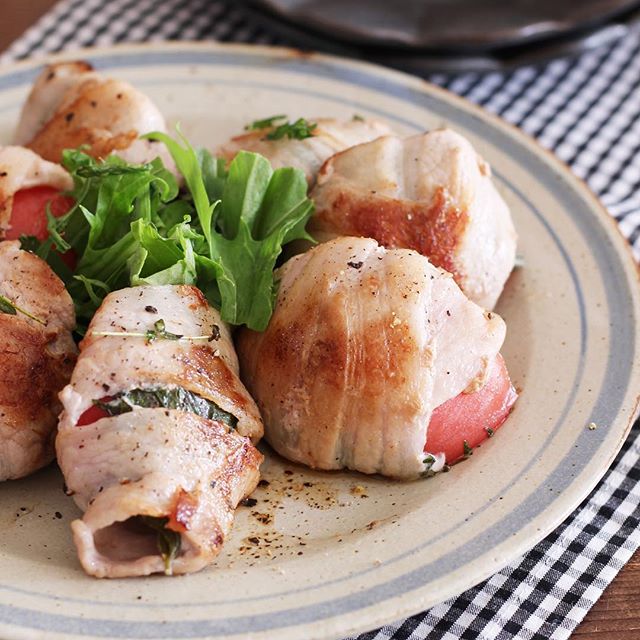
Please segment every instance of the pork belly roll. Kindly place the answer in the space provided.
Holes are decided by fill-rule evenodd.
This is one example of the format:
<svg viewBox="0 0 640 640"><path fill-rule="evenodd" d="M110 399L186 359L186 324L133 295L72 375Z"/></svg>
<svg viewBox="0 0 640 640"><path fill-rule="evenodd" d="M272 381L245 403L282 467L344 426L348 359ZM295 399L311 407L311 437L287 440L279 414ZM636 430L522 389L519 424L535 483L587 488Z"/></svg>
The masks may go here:
<svg viewBox="0 0 640 640"><path fill-rule="evenodd" d="M58 415L61 408L57 394L69 380L76 357L76 349L71 333L75 324L73 303L62 282L40 258L21 250L18 241L0 242L0 356L2 363L0 370L0 480L13 479L27 475L52 461L54 456L53 444Z"/></svg>
<svg viewBox="0 0 640 640"><path fill-rule="evenodd" d="M453 131L445 129L421 134L404 139L388 136L351 148L332 157L322 167L312 196L316 204L316 212L309 225L310 232L319 240L348 235L370 237L387 247L413 249L429 257L432 263L450 272L468 297L485 308L493 308L514 265L516 249L516 235L508 207L494 186L489 165L478 155L467 140Z"/></svg>
<svg viewBox="0 0 640 640"><path fill-rule="evenodd" d="M167 285L125 289L108 295L89 326L71 382L60 394L64 407L56 443L58 459L68 487L85 516L71 524L83 569L98 577L122 577L163 572L184 573L198 570L213 561L229 531L237 503L256 487L261 456L252 443L262 437L262 424L257 408L238 378L238 365L228 328L196 287Z"/></svg>
<svg viewBox="0 0 640 640"><path fill-rule="evenodd" d="M147 96L124 81L106 78L95 72L89 63L82 61L58 63L46 66L36 81L23 108L15 136L16 144L25 145L46 159L55 162L60 162L63 149L84 145L88 147L88 152L95 157L104 157L114 152L130 162L142 162L149 161L160 155L164 159L170 159L163 146L137 138L142 134L153 131L165 131L165 120L156 106Z"/></svg>
<svg viewBox="0 0 640 640"><path fill-rule="evenodd" d="M247 437L241 436L224 423L179 410L134 407L132 411L83 426L65 426L57 440L58 457L67 485L79 507L85 511L82 519L76 520L71 525L81 565L92 576L113 578L146 575L159 572L179 574L197 571L210 564L218 553L232 526L235 507L257 484L262 456Z"/></svg>
<svg viewBox="0 0 640 640"><path fill-rule="evenodd" d="M73 373L71 384L61 394L65 409L62 424L72 426L87 419L85 412L94 410L98 401L117 403L123 395L129 393L125 401L135 404L130 393L139 390L151 393L155 390L173 390L177 403L184 391L215 404L223 418L229 421L239 434L257 442L263 435L262 421L256 405L238 377L238 362L228 327L196 287L184 285L130 287L109 294L94 317L81 346L81 355ZM151 340L138 336L121 335L130 333L146 335L147 330L151 332ZM143 403L154 402L149 398L139 394ZM171 339L172 336L186 336L182 339Z"/></svg>
<svg viewBox="0 0 640 640"><path fill-rule="evenodd" d="M448 273L431 265L426 258L411 250L387 250L368 238L341 238L326 243L290 260L280 270L281 279L275 311L264 334L242 329L236 344L244 380L259 405L264 420L266 440L283 456L318 469L348 469L410 479L442 468L446 462L454 462L502 423L516 398L498 352L505 336L504 320L469 301ZM472 404L477 415L465 415L466 425L440 415L432 450L430 424L436 410L464 395L486 402Z"/></svg>
<svg viewBox="0 0 640 640"><path fill-rule="evenodd" d="M256 130L233 138L218 149L218 154L231 161L240 150L259 153L269 159L274 169L282 167L294 167L302 170L311 186L315 183L318 172L323 162L336 153L353 146L392 133L385 123L373 120L355 119L344 121L327 118L312 121L318 125L312 131L312 136L302 139L293 139L285 136L275 141L267 138L273 127Z"/></svg>
<svg viewBox="0 0 640 640"><path fill-rule="evenodd" d="M14 210L14 204L18 199L17 208L20 208L20 200L27 196L47 199L55 197L60 191L70 190L73 186L73 180L61 166L44 160L31 150L22 147L10 146L0 147L0 238L18 239L20 228L16 225L12 230L12 214Z"/></svg>

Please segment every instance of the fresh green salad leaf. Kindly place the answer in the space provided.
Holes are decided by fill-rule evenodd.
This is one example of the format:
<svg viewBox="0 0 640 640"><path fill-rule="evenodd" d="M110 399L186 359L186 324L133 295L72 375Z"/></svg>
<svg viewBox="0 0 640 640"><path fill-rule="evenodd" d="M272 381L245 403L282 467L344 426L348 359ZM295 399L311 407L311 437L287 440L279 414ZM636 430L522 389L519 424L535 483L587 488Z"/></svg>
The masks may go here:
<svg viewBox="0 0 640 640"><path fill-rule="evenodd" d="M296 239L309 238L304 228L313 211L313 203L307 196L307 182L299 169L283 168L273 170L267 160L258 154L240 151L231 163L223 184L219 200L211 204L204 184L212 181L212 176L203 178L203 164L197 161L198 155L183 137L183 146L160 132L144 136L165 142L191 193L198 218L198 225L207 241L208 255L202 250L196 252L195 258L198 272L198 283L213 304L220 307L222 319L236 325L245 324L250 328L260 331L265 329L272 314L275 294L273 269L284 244ZM215 179L220 177L220 165L215 166ZM282 197L282 205L276 205L273 200ZM217 283L217 291L211 288L212 279Z"/></svg>
<svg viewBox="0 0 640 640"><path fill-rule="evenodd" d="M62 162L74 179L74 207L61 218L48 214L49 239L41 243L30 237L22 238L23 245L45 259L64 281L75 303L81 333L105 296L111 291L129 286L167 284L196 284L219 311L224 321L258 330L265 330L272 312L275 294L273 270L284 245L295 239L310 239L304 228L313 210L313 203L307 196L307 184L302 171L290 168L272 169L268 161L258 154L241 151L227 168L223 159L215 159L205 150L195 150L181 134L175 139L163 133L151 133L145 137L165 144L184 180L186 189L180 190L175 176L157 159L145 165L130 164L114 155L100 162L79 150L66 150ZM78 261L73 271L60 256L67 252Z"/></svg>

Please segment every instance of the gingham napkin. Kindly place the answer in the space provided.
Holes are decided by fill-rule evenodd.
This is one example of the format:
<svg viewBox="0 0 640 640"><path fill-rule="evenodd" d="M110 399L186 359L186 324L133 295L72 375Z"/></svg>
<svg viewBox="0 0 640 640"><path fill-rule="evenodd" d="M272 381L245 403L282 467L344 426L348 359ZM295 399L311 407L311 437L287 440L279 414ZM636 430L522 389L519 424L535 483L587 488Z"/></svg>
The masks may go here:
<svg viewBox="0 0 640 640"><path fill-rule="evenodd" d="M361 636L359 640L414 640L432 638L483 640L532 639L566 639L640 544L640 424L636 424L616 461L597 488L570 518L526 555L481 584L419 615ZM538 68L524 67L508 73L435 75L429 79L481 105L528 132L563 159L599 195L640 258L640 34L632 35L613 45L572 60L557 60ZM288 44L257 25L241 8L210 0L63 0L0 56L0 62L84 46L171 39L194 40L211 39L269 44Z"/></svg>

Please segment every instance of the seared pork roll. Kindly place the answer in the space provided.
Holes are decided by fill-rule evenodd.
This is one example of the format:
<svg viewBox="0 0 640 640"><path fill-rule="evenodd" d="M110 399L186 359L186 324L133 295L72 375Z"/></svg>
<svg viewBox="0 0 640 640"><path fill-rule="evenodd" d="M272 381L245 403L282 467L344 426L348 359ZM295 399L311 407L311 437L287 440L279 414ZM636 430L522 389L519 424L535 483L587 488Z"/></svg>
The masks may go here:
<svg viewBox="0 0 640 640"><path fill-rule="evenodd" d="M45 191L45 196L53 197L60 191L70 190L73 186L73 181L69 174L59 165L44 160L31 150L25 148L13 146L0 147L0 239L6 236L12 239L17 239L17 231L12 235L11 220L16 198L20 199L28 189L33 195L34 190Z"/></svg>
<svg viewBox="0 0 640 640"><path fill-rule="evenodd" d="M192 403L202 400L219 407L219 413L239 434L257 442L263 435L262 421L256 405L238 377L238 361L228 328L197 287L185 285L166 285L136 287L119 290L108 295L95 315L81 345L81 355L74 370L71 383L61 394L65 409L62 424L76 425L88 410L95 411L96 403L118 403L121 399L136 405L135 393L144 407L152 401L155 390L163 391L177 402L187 394L193 394ZM144 338L149 331L149 339Z"/></svg>
<svg viewBox="0 0 640 640"><path fill-rule="evenodd" d="M413 249L429 257L432 263L452 273L460 287L470 299L488 309L494 307L515 262L516 236L509 209L492 182L490 167L475 151L467 139L447 128L403 139L389 135L332 156L322 167L312 196L316 204L316 212L309 225L310 233L320 241L339 236L360 236L374 238L386 247Z"/></svg>
<svg viewBox="0 0 640 640"><path fill-rule="evenodd" d="M58 63L46 66L37 79L23 108L15 136L16 144L27 146L46 159L55 162L60 162L63 149L86 145L88 153L95 157L105 157L114 152L130 162L147 162L160 155L164 160L170 158L161 145L137 138L144 133L166 130L164 118L156 106L147 96L124 81L102 77L86 61Z"/></svg>
<svg viewBox="0 0 640 640"><path fill-rule="evenodd" d="M27 475L52 461L54 456L53 444L58 415L61 408L57 394L69 380L76 357L76 348L71 333L75 324L73 303L62 282L40 258L21 250L18 241L0 242L0 355L2 362L0 373L0 480L13 479Z"/></svg>
<svg viewBox="0 0 640 640"><path fill-rule="evenodd" d="M410 479L440 469L447 463L456 461L503 422L516 398L498 352L506 335L503 319L468 300L448 273L430 264L426 258L411 250L387 250L368 238L339 238L291 259L280 270L280 285L274 313L265 333L242 330L236 342L243 378L261 410L268 442L285 457L317 469L348 469ZM454 424L440 414L431 448L430 422L436 410L465 395L484 402L471 402L475 417L467 411L467 425Z"/></svg>
<svg viewBox="0 0 640 640"><path fill-rule="evenodd" d="M198 289L192 286L142 286L114 292L107 296L89 326L71 382L60 395L64 406L56 442L57 457L68 487L79 507L86 511L82 519L71 524L83 569L98 577L121 577L162 572L184 573L198 570L214 559L230 529L236 504L256 487L261 456L252 443L262 437L262 423L256 405L238 378L238 365L229 330Z"/></svg>
<svg viewBox="0 0 640 640"><path fill-rule="evenodd" d="M355 145L373 140L381 136L390 134L391 130L386 124L374 120L354 119L347 121L326 118L312 121L318 125L312 131L312 136L300 140L286 137L275 140L267 138L273 127L252 131L233 138L219 148L217 154L231 161L240 150L259 153L269 159L274 169L282 167L294 167L303 170L310 186L314 184L319 170L324 161L334 154Z"/></svg>
<svg viewBox="0 0 640 640"><path fill-rule="evenodd" d="M218 553L232 526L235 507L257 484L262 456L247 437L243 437L223 423L180 410L134 407L132 411L79 427L75 426L62 430L57 442L59 459L66 483L85 516L71 524L81 564L87 573L94 576L113 578L146 575L161 572L179 574L197 571L210 564Z"/></svg>

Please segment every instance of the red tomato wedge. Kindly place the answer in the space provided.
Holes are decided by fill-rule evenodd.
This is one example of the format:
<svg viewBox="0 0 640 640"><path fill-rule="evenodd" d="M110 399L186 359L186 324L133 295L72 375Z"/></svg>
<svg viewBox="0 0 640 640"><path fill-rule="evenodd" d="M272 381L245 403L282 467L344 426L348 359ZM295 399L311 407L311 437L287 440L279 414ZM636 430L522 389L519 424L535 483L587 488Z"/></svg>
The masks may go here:
<svg viewBox="0 0 640 640"><path fill-rule="evenodd" d="M465 440L469 447L474 448L499 428L507 418L517 398L517 393L512 385L502 356L498 354L492 364L488 379L481 389L473 393L462 393L437 407L432 414L428 429L425 450L431 453L445 452L446 463L450 464L465 456Z"/></svg>
<svg viewBox="0 0 640 640"><path fill-rule="evenodd" d="M18 191L14 196L9 229L6 234L6 239L19 239L21 235L30 235L35 236L40 240L45 240L47 236L47 229L46 206L50 201L52 214L57 217L67 212L73 204L73 200L60 194L58 190L52 187L44 186L40 186Z"/></svg>
<svg viewBox="0 0 640 640"><path fill-rule="evenodd" d="M89 425L101 419L110 416L104 409L96 405L91 406L91 407L81 414L76 425L77 427L85 426ZM111 397L106 397L100 400L104 402L110 401Z"/></svg>

